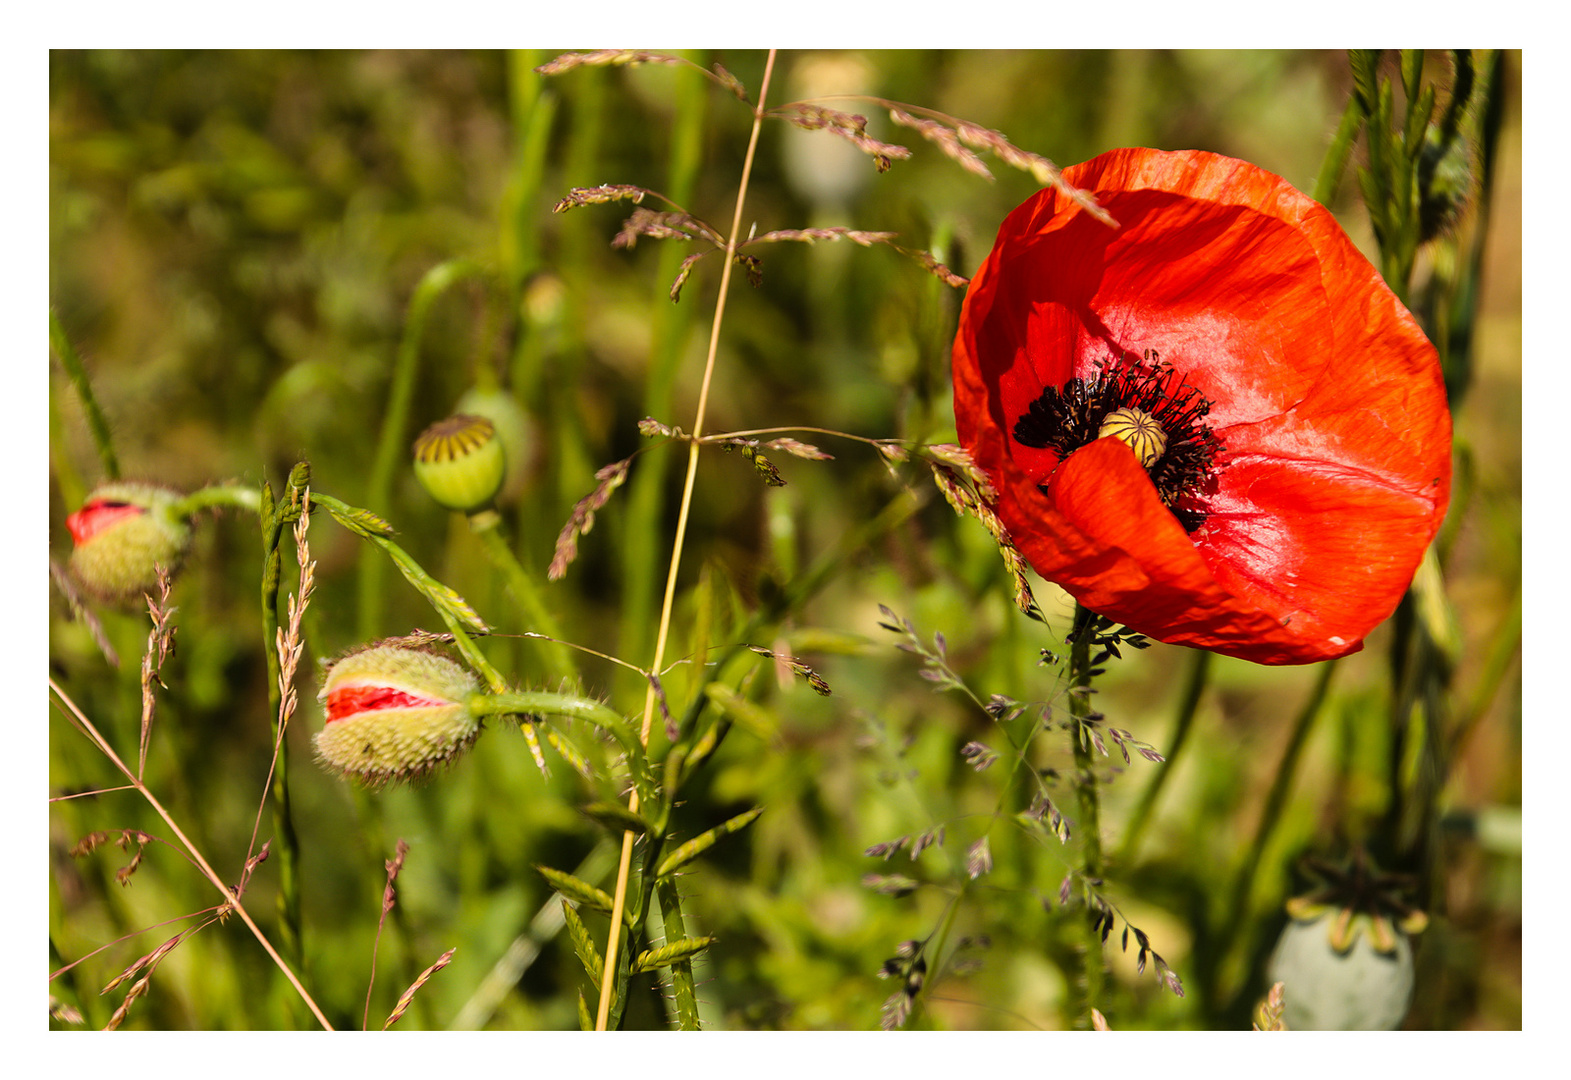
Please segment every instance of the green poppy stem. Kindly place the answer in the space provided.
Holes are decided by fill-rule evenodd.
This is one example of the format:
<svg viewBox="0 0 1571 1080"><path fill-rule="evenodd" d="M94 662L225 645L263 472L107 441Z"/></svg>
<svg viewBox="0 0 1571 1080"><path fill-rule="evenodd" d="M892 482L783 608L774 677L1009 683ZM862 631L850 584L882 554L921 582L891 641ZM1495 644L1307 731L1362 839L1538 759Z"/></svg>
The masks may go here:
<svg viewBox="0 0 1571 1080"><path fill-rule="evenodd" d="M421 339L434 303L449 287L465 278L483 273L483 268L472 260L457 259L444 262L430 269L417 285L411 298L403 335L396 355L387 408L380 433L363 504L380 513L386 513L395 472L406 456L405 440L413 401ZM383 569L380 560L362 557L359 568L358 625L360 639L374 638L381 615L381 580Z"/></svg>
<svg viewBox="0 0 1571 1080"><path fill-rule="evenodd" d="M279 867L279 890L277 898L280 946L291 967L305 977L301 934L300 859L298 837L294 828L288 782L287 740L280 737L281 669L276 643L279 633L278 600L281 572L280 544L285 525L299 516L289 517L289 504L276 504L270 486L265 481L255 497L255 509L259 512L264 556L261 589L263 644L268 666L269 718L277 758L272 777L273 820ZM302 463L291 472L289 489L304 488L309 482L309 469ZM219 505L206 500L207 493L222 492L234 493L239 489L209 488L187 497L187 501L202 495L201 505Z"/></svg>
<svg viewBox="0 0 1571 1080"><path fill-rule="evenodd" d="M468 708L472 714L481 716L514 714L555 715L584 720L606 731L625 749L630 749L641 757L642 747L633 731L624 719L600 701L590 698L540 691L509 691L500 693L478 694L469 699Z"/></svg>
<svg viewBox="0 0 1571 1080"><path fill-rule="evenodd" d="M1100 800L1089 738L1085 736L1082 722L1092 712L1088 690L1091 680L1090 650L1092 635L1087 624L1091 614L1077 603L1074 624L1077 632L1071 647L1069 674L1069 711L1076 721L1072 737L1076 776L1076 791L1080 819L1077 823L1082 855L1079 872L1087 890L1101 877L1103 857L1100 824ZM1104 989L1106 972L1101 939L1088 911L1078 925L1079 935L1076 950L1082 962L1078 988L1081 992L1075 1019L1075 1027L1090 1027L1091 1010L1099 1005Z"/></svg>
<svg viewBox="0 0 1571 1080"><path fill-rule="evenodd" d="M182 518L188 517L203 509L223 507L238 509L255 513L260 512L261 500L258 490L234 485L212 485L189 493L175 503L171 509L174 514Z"/></svg>
<svg viewBox="0 0 1571 1080"><path fill-rule="evenodd" d="M1259 866L1286 804L1304 747L1326 700L1331 679L1338 665L1336 660L1322 663L1315 683L1296 720L1266 800L1253 841L1234 879L1232 892L1218 928L1225 939L1232 938L1247 948L1252 935L1239 932L1239 928L1248 926L1248 904Z"/></svg>
<svg viewBox="0 0 1571 1080"><path fill-rule="evenodd" d="M49 327L51 348L60 360L81 401L95 445L104 468L105 479L112 481L120 479L119 465L112 443L107 422L97 402L81 360L52 307L49 313Z"/></svg>

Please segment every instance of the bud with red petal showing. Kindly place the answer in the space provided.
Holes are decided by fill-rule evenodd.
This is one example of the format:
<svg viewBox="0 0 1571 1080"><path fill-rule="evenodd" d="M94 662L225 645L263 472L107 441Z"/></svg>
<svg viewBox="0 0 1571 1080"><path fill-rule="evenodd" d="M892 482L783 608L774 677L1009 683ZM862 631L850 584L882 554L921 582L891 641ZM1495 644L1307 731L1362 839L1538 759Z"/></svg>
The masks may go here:
<svg viewBox="0 0 1571 1080"><path fill-rule="evenodd" d="M69 565L74 578L88 592L104 602L124 601L157 589L157 567L161 566L173 573L183 561L191 542L191 529L178 508L182 496L176 491L149 484L116 482L100 486L90 494L82 507L65 520L75 542Z"/></svg>
<svg viewBox="0 0 1571 1080"><path fill-rule="evenodd" d="M468 703L479 687L474 676L456 663L423 650L379 644L343 657L331 666L318 698L325 710L326 726L314 739L322 763L374 786L416 779L463 753L480 733L480 718L471 714Z"/></svg>

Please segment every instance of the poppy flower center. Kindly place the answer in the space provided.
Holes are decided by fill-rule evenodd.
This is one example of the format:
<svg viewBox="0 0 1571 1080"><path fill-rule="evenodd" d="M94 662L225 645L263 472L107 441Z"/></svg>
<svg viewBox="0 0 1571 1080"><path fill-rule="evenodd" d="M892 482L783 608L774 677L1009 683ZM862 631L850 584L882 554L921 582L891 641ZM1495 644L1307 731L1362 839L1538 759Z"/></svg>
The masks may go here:
<svg viewBox="0 0 1571 1080"><path fill-rule="evenodd" d="M1082 446L1111 434L1130 445L1164 503L1188 532L1194 533L1206 519L1204 497L1214 486L1214 458L1219 442L1204 421L1211 403L1152 349L1138 359L1125 355L1100 367L1093 379L1072 378L1061 387L1047 387L1016 420L1012 436L1023 446L1054 449L1062 460Z"/></svg>
<svg viewBox="0 0 1571 1080"><path fill-rule="evenodd" d="M1167 444L1166 434L1159 423L1147 413L1135 408L1120 408L1109 414L1098 429L1098 438L1113 435L1130 446L1143 466L1148 469L1162 456Z"/></svg>

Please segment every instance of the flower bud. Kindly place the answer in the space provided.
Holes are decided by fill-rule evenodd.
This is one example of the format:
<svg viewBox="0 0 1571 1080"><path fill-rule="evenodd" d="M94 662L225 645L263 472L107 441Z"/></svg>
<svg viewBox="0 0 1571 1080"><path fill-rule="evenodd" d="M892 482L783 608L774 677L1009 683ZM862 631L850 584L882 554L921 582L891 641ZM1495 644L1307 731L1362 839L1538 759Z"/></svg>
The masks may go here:
<svg viewBox="0 0 1571 1080"><path fill-rule="evenodd" d="M414 441L415 475L433 499L446 508L471 514L488 506L500 490L507 469L503 446L491 421L481 416L458 414L431 425Z"/></svg>
<svg viewBox="0 0 1571 1080"><path fill-rule="evenodd" d="M499 501L509 502L517 499L530 475L538 449L538 442L533 421L510 392L500 389L484 389L474 386L461 396L454 407L456 413L482 417L490 420L503 447L506 465L503 485L498 497Z"/></svg>
<svg viewBox="0 0 1571 1080"><path fill-rule="evenodd" d="M480 720L468 710L467 699L479 689L475 677L454 662L425 651L382 644L345 656L331 666L317 700L323 704L327 725L314 737L318 756L325 765L373 785L417 779L466 750L479 733Z"/></svg>
<svg viewBox="0 0 1571 1080"><path fill-rule="evenodd" d="M105 602L123 601L156 590L159 565L173 573L183 561L190 545L191 527L175 511L180 493L150 484L117 482L100 486L90 494L82 507L65 520L75 545L69 563L72 576L90 594Z"/></svg>

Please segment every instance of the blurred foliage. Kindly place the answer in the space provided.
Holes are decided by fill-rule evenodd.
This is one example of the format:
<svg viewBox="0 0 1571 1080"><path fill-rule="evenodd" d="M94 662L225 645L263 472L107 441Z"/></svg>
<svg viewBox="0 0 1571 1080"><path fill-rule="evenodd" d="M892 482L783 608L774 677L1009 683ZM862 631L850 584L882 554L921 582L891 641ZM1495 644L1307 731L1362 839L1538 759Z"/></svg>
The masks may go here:
<svg viewBox="0 0 1571 1080"><path fill-rule="evenodd" d="M656 188L721 229L729 225L750 110L688 69L652 66L533 75L549 53L53 52L50 59L50 300L93 381L125 476L190 488L225 479L279 487L295 460L310 459L314 488L363 506L411 292L433 265L464 257L486 268L436 298L422 340L404 446L473 385L500 379L535 422L529 478L505 510L518 553L570 641L648 663L685 454L672 445L640 455L562 582L544 582L554 536L601 466L638 450L642 416L690 427L718 278L716 259L700 264L675 308L665 296L683 247L672 240L611 249L626 206L549 212L567 188L613 182ZM685 839L757 804L763 817L705 852L682 883L689 932L719 938L696 966L707 1027L871 1029L894 986L876 976L901 942L931 935L956 897L949 944L913 1024L944 1028L1060 1028L1073 1022L1058 884L1071 861L1056 841L1025 829L991 829L992 872L959 892L965 851L997 807L1002 765L977 773L959 755L969 740L1008 749L1000 726L958 693L935 694L879 623L879 603L948 640L950 663L976 692L1042 701L1061 689L1038 651L1060 651L1073 603L1049 585L1038 589L1050 628L1020 618L995 547L975 521L957 519L916 466L895 475L866 445L813 435L835 461L775 460L788 486L766 489L743 456L706 451L698 478L669 656L688 653L708 596L715 644L730 644L759 605L787 604L766 645L808 659L835 690L827 699L760 658L748 692L778 730L767 740L738 728L684 794L673 827ZM383 884L397 838L411 844L378 962L372 1021L446 948L458 954L417 996L403 1027L574 1028L581 970L563 933L521 946L550 891L534 865L577 868L605 834L577 808L602 796L557 759L544 779L515 733L490 731L454 769L414 789L357 792L310 762L317 679L306 660L290 742L308 986L336 1026L359 1026ZM1190 740L1133 851L1120 842L1156 765L1114 757L1101 813L1113 860L1104 890L1186 983L1185 998L1165 993L1110 941L1113 977L1101 1010L1114 1028L1247 1028L1299 855L1366 839L1392 801L1388 627L1339 668L1236 926L1218 922L1314 672L1215 660ZM1446 703L1464 736L1439 795L1412 1027L1521 1026L1520 367L1520 55L1507 55L1488 201L1452 226L1452 249L1481 253L1456 419L1459 477L1442 572L1461 638ZM1288 52L908 52L783 54L769 104L815 95L869 93L971 119L1065 166L1117 146L1201 147L1251 160L1310 191L1352 83L1345 54ZM763 286L731 293L707 429L800 425L929 442L953 438L947 353L961 296L891 250L824 243L763 250ZM179 650L165 667L146 780L223 876L237 878L265 786L270 748L256 522L231 512L204 523L176 593ZM743 230L847 225L890 232L969 275L1032 180L999 164L989 185L865 106L871 134L915 149L885 175L828 133L765 126ZM160 924L213 903L212 890L173 849L154 844L125 888L114 848L71 859L66 850L93 829L168 830L132 792L55 802L51 808L51 969L80 960L50 990L101 1027L120 998L98 990L175 931ZM251 936L233 919L194 935L164 959L129 1028L309 1027L311 1020ZM115 671L57 597L50 620L51 675L125 754L136 741L145 614L99 613L122 662ZM504 635L527 630L469 528L425 498L402 459L382 514L420 564L463 594ZM329 658L359 643L356 563L382 556L319 513L311 531L318 592L305 620L307 658ZM1166 750L1189 654L1159 645L1109 667L1098 701L1111 722ZM51 548L70 552L62 521L100 477L91 430L63 367L51 363ZM49 739L52 796L119 786L121 779L55 709ZM420 597L387 571L373 637L440 628ZM557 684L530 643L494 636L484 650L520 686ZM639 677L586 656L585 688L631 714L645 693ZM868 858L865 848L944 825L947 838L917 857ZM1331 205L1371 258L1374 238L1352 182ZM267 931L276 882L264 862L245 897ZM756 93L765 57L717 52L718 59ZM1064 768L1068 744L1056 733L1033 744L1033 765ZM902 874L925 884L903 897L864 887L866 874ZM629 1004L629 1026L665 1025L653 993ZM1419 250L1415 290L1433 275L1444 244ZM676 702L695 687L681 666L666 678ZM797 589L823 558L834 558L820 589ZM609 860L580 871L610 889Z"/></svg>

